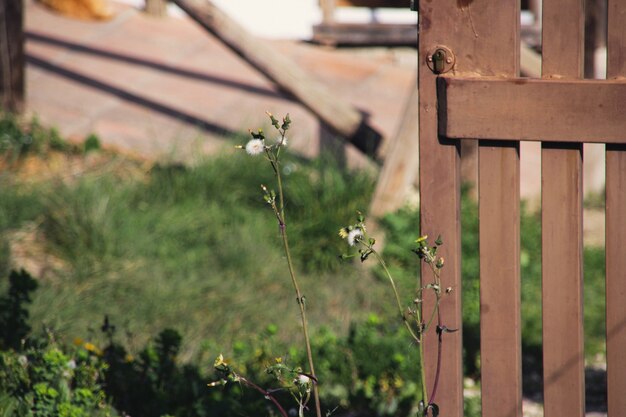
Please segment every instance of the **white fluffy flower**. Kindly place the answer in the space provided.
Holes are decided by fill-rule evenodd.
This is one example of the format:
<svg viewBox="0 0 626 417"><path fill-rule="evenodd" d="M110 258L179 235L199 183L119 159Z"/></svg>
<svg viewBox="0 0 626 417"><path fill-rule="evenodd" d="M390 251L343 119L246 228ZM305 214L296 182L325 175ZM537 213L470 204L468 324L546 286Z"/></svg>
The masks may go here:
<svg viewBox="0 0 626 417"><path fill-rule="evenodd" d="M294 383L295 383L302 386L308 385L310 383L310 379L307 375L301 374L300 374L295 378Z"/></svg>
<svg viewBox="0 0 626 417"><path fill-rule="evenodd" d="M357 241L363 237L363 233L361 229L360 228L356 228L348 232L347 239L346 237L347 241L350 246L354 246Z"/></svg>
<svg viewBox="0 0 626 417"><path fill-rule="evenodd" d="M265 147L265 146L262 140L258 139L252 139L246 144L245 149L248 154L254 156L259 154L263 152Z"/></svg>

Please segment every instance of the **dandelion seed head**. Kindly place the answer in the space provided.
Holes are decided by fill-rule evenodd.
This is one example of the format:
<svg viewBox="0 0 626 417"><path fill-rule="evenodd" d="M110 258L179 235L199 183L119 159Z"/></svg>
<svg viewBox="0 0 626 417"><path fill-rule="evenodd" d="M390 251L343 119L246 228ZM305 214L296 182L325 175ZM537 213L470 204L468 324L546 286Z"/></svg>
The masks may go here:
<svg viewBox="0 0 626 417"><path fill-rule="evenodd" d="M245 149L248 154L254 156L262 153L265 147L265 146L262 140L258 139L252 139L246 144Z"/></svg>
<svg viewBox="0 0 626 417"><path fill-rule="evenodd" d="M363 237L363 233L361 229L359 228L355 228L349 232L346 239L347 239L349 246L353 246Z"/></svg>
<svg viewBox="0 0 626 417"><path fill-rule="evenodd" d="M310 379L307 375L301 374L300 374L295 378L294 383L295 383L302 386L308 385L310 383Z"/></svg>

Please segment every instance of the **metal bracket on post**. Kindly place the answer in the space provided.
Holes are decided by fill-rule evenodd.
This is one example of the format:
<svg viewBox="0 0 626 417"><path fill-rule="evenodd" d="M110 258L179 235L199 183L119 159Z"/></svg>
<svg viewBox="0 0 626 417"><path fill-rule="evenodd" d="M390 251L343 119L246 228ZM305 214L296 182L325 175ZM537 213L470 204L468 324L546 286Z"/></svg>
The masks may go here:
<svg viewBox="0 0 626 417"><path fill-rule="evenodd" d="M445 73L449 71L454 67L456 60L454 53L446 46L435 46L427 55L427 64L431 71L436 74L441 74Z"/></svg>

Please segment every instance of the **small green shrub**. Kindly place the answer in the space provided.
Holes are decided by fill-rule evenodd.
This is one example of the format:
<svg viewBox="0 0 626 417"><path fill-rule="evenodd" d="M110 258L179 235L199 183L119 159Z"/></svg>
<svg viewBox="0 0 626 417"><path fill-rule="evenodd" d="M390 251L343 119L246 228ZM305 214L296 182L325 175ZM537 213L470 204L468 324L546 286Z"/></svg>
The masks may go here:
<svg viewBox="0 0 626 417"><path fill-rule="evenodd" d="M58 131L54 128L50 129L44 128L35 117L28 122L21 120L16 116L8 113L0 113L0 156L9 162L13 162L21 158L30 153L38 154L42 154L49 150L67 151L74 148L60 136Z"/></svg>

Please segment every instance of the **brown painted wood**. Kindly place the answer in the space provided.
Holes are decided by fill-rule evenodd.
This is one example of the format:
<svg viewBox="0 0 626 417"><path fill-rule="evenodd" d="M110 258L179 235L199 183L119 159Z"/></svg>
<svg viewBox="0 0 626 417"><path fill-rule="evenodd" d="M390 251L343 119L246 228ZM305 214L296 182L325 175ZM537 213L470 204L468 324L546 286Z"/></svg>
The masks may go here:
<svg viewBox="0 0 626 417"><path fill-rule="evenodd" d="M606 156L606 295L607 379L607 389L608 413L609 417L617 417L626 415L626 362L623 357L626 350L626 233L626 145L607 145Z"/></svg>
<svg viewBox="0 0 626 417"><path fill-rule="evenodd" d="M419 122L418 90L416 84L410 94L400 126L391 143L378 179L369 212L373 217L380 217L386 214L400 209L405 202L417 176L419 165L419 152L416 151L419 144L418 132L419 128Z"/></svg>
<svg viewBox="0 0 626 417"><path fill-rule="evenodd" d="M24 43L25 39L23 29L24 6L22 0L0 0L0 111L6 111L18 113L24 110L25 78L24 72L25 66Z"/></svg>
<svg viewBox="0 0 626 417"><path fill-rule="evenodd" d="M563 145L554 148L544 142L542 149L542 258L543 330L544 380L544 404L546 417L571 416L584 416L584 370L582 290L582 191L582 152L578 144L568 151L562 149Z"/></svg>
<svg viewBox="0 0 626 417"><path fill-rule="evenodd" d="M455 287L455 291L441 303L442 319L449 328L462 329L461 306L460 221L460 143L452 141L440 144L437 130L437 110L436 77L427 66L427 53L436 44L459 40L449 31L462 16L456 9L454 0L442 0L434 4L419 2L418 16L419 20L418 27L420 32L418 49L419 103L420 124L419 128L420 232L435 237L441 234L445 242L441 252L447 262L442 275L443 285ZM461 417L463 413L463 395L462 336L461 331L444 336L442 369L436 402L440 407L442 415L453 417ZM432 395L437 359L437 336L431 331L424 340L425 348L425 366L428 396ZM431 282L430 270L425 265L421 265L422 283ZM424 311L431 311L434 304L433 297L428 294L423 303Z"/></svg>
<svg viewBox="0 0 626 417"><path fill-rule="evenodd" d="M522 417L522 389L520 265L520 175L519 142L502 143L480 141L478 149L480 283L481 362L482 417ZM516 37L503 37L493 34L503 47L519 53L519 16L520 4L516 0L498 3L498 8L507 11L496 17L506 21L510 31L516 33ZM508 55L491 57L492 65L498 65L501 73L514 77L519 75L519 57Z"/></svg>
<svg viewBox="0 0 626 417"><path fill-rule="evenodd" d="M606 288L607 368L607 383L608 417L617 417L626 415L626 363L623 356L626 351L626 291L626 212L626 145L607 145L606 154ZM608 49L607 78L626 77L626 7L626 0L608 0L608 28L607 45ZM626 130L623 137L626 139Z"/></svg>
<svg viewBox="0 0 626 417"><path fill-rule="evenodd" d="M420 195L422 232L434 237L441 233L445 242L442 254L446 260L442 278L444 285L456 288L451 296L445 297L441 307L444 325L461 329L460 223L460 150L459 141L440 138L437 131L437 107L436 76L427 66L427 57L440 45L445 45L456 54L455 74L469 72L485 75L511 75L510 67L503 68L501 62L513 63L516 68L519 57L518 46L512 48L519 36L511 27L517 27L519 4L515 1L500 2L496 8L493 3L451 0L423 1L419 1L419 49L420 129ZM461 334L444 335L443 360L443 370L436 400L441 406L441 415L459 417L463 414L462 385ZM429 391L434 377L434 366L436 359L436 336L430 334L426 341L426 366ZM422 268L423 276L427 280L428 268ZM425 299L425 306L427 310L432 301ZM517 5L517 10L513 11L513 5Z"/></svg>
<svg viewBox="0 0 626 417"><path fill-rule="evenodd" d="M521 296L520 289L520 176L519 143L507 142L495 147L493 142L479 142L479 206L480 230L479 235L480 251L481 361L482 417L522 417L521 328L520 321Z"/></svg>
<svg viewBox="0 0 626 417"><path fill-rule="evenodd" d="M367 124L367 120L356 108L340 99L322 84L313 79L295 62L278 52L268 44L255 38L244 28L232 20L209 0L198 3L191 0L171 0L206 30L217 38L256 69L278 85L283 90L291 94L334 131L351 142L359 149L369 155L374 156L382 138L380 134Z"/></svg>
<svg viewBox="0 0 626 417"><path fill-rule="evenodd" d="M539 141L543 140L573 142L625 143L626 119L623 112L626 105L626 80L594 80L548 79L539 80L522 78L487 78L445 76L440 81L440 101L446 105L445 117L440 117L440 133L449 137L472 139L517 140Z"/></svg>
<svg viewBox="0 0 626 417"><path fill-rule="evenodd" d="M582 241L582 144L560 144L542 141L542 295L543 317L544 417L583 417L585 413L583 306ZM553 77L580 78L583 72L583 33L584 23L583 0L543 0L543 78ZM550 123L543 126L547 133L554 127ZM567 125L568 120L559 120L559 125ZM574 101L572 97L565 96L561 99ZM578 135L577 130L571 130L571 136ZM551 110L552 115L559 116L558 112Z"/></svg>

